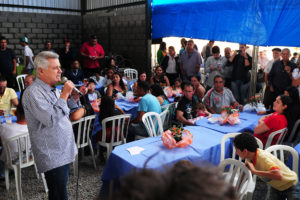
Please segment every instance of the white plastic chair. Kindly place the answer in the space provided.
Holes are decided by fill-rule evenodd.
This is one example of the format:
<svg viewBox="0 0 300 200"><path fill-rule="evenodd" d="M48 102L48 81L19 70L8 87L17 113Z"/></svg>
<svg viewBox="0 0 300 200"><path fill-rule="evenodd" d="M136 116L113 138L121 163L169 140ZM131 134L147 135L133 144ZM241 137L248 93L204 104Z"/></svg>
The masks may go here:
<svg viewBox="0 0 300 200"><path fill-rule="evenodd" d="M16 78L16 79L20 93L25 87L25 79L27 75L28 74L20 74L22 75L18 75Z"/></svg>
<svg viewBox="0 0 300 200"><path fill-rule="evenodd" d="M271 146L273 140L275 136L279 134L279 135L278 139L275 144L280 144L282 143L284 139L288 129L286 128L282 128L284 129L281 129L277 131L272 132L268 137L268 139L266 143L265 148L266 149Z"/></svg>
<svg viewBox="0 0 300 200"><path fill-rule="evenodd" d="M225 145L227 140L233 138L242 133L228 133L223 136L221 142L221 151L220 161L221 163L224 159L225 161ZM255 189L256 181L256 175L253 175L252 180L247 190L247 199L252 199L252 196ZM236 157L238 157L238 160L241 161L243 160L241 158L237 156L236 152L236 150L233 146L232 151L231 159L236 159ZM257 142L259 148L262 149L263 149L263 143L257 138L255 138Z"/></svg>
<svg viewBox="0 0 300 200"><path fill-rule="evenodd" d="M137 80L138 78L138 71L135 69L128 68L124 70L124 76L129 78L129 80Z"/></svg>
<svg viewBox="0 0 300 200"><path fill-rule="evenodd" d="M17 199L20 200L22 199L21 175L21 169L24 168L34 165L35 165L34 158L32 153L29 147L30 145L29 135L28 133L24 133L7 139L4 139L3 144L5 151L6 160L5 165L5 175L6 189L9 190L9 169L14 170L15 180L16 183ZM14 155L12 155L12 152L14 152L11 148L11 143L16 143L17 145L18 152L18 156ZM43 173L41 174L43 183L45 188L45 191L48 192L48 190L45 178Z"/></svg>
<svg viewBox="0 0 300 200"><path fill-rule="evenodd" d="M113 147L121 144L126 143L126 138L128 130L131 114L122 114L124 115L119 115L106 118L102 120L102 134L101 141L98 142L99 145L102 146L106 147L107 151L107 159L112 151ZM107 141L107 127L111 127L111 132L110 141ZM112 125L107 125L110 124Z"/></svg>
<svg viewBox="0 0 300 200"><path fill-rule="evenodd" d="M166 119L168 112L168 108L166 109L162 112L160 113L161 123L162 121L163 130L165 130L165 125ZM166 129L168 128L167 126Z"/></svg>
<svg viewBox="0 0 300 200"><path fill-rule="evenodd" d="M148 112L144 114L142 118L142 121L147 131L149 137L155 137L162 134L163 132L162 120L161 119L160 114L159 114L155 112ZM135 135L135 140L139 140L140 139L147 138L142 136L137 135L136 137Z"/></svg>
<svg viewBox="0 0 300 200"><path fill-rule="evenodd" d="M227 140L232 138L232 139L238 135L242 133L229 133L227 134L226 134L222 137L221 144L220 162L224 160L225 158L225 145ZM255 138L257 142L259 148L262 149L263 149L263 143L257 138ZM236 152L235 148L233 146L232 154L231 158L234 159L235 159L237 155ZM241 158L238 159L241 161Z"/></svg>
<svg viewBox="0 0 300 200"><path fill-rule="evenodd" d="M72 123L74 129L74 125L78 125L77 130L77 136L76 145L79 151L79 149L82 149L82 151L84 147L89 146L90 148L91 153L94 167L96 170L96 164L95 157L92 145L89 134L92 132L95 118L95 115L91 115L91 116L84 117L77 121L73 122ZM74 173L77 177L78 173L78 153L75 158L75 160L73 164L74 169ZM82 153L83 156L83 150L81 153Z"/></svg>
<svg viewBox="0 0 300 200"><path fill-rule="evenodd" d="M225 181L232 185L235 189L237 196L239 199L243 199L243 196L246 194L249 187L252 182L252 175L249 169L240 161L233 159L224 159L220 164L218 168L224 172L226 172L222 174L225 176ZM227 171L227 166L229 166L229 171Z"/></svg>
<svg viewBox="0 0 300 200"><path fill-rule="evenodd" d="M272 154L284 163L285 161L284 154L285 156L284 151L285 151L289 152L292 156L293 162L293 169L292 169L298 176L298 163L299 157L297 151L293 148L289 146L285 145L273 145L264 150Z"/></svg>

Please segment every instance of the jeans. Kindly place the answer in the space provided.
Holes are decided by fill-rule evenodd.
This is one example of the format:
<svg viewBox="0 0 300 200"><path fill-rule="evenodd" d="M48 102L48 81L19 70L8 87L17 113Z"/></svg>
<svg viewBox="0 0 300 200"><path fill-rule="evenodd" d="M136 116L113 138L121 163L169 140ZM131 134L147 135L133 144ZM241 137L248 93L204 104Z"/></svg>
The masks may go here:
<svg viewBox="0 0 300 200"><path fill-rule="evenodd" d="M68 200L67 188L69 169L69 165L71 164L66 164L66 165L53 169L44 173L47 184L49 190L48 195L48 199L51 200Z"/></svg>
<svg viewBox="0 0 300 200"><path fill-rule="evenodd" d="M292 200L296 199L294 197L294 188L296 187L292 187L286 190L282 191L277 190L272 187L269 188L271 188L270 190L270 194L268 199L271 200Z"/></svg>
<svg viewBox="0 0 300 200"><path fill-rule="evenodd" d="M236 80L231 82L232 91L236 99L240 104L244 105L244 99L246 99L248 95L248 91L250 84L250 82L249 82L245 84L244 85L242 80Z"/></svg>
<svg viewBox="0 0 300 200"><path fill-rule="evenodd" d="M135 136L137 135L140 136L147 137L149 136L147 131L143 123L141 122L139 123L134 123L130 124L129 129L128 127L128 132L126 140L126 142L131 142L135 140Z"/></svg>

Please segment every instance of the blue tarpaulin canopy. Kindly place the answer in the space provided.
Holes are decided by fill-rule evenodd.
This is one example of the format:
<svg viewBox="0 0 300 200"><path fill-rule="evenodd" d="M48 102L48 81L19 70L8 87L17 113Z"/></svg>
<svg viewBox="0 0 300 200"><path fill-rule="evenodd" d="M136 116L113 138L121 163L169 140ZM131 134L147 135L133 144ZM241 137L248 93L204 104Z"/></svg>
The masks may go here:
<svg viewBox="0 0 300 200"><path fill-rule="evenodd" d="M233 42L256 45L257 46L300 46L300 0L153 0L152 5L152 38L154 39L173 36L178 37L183 37Z"/></svg>

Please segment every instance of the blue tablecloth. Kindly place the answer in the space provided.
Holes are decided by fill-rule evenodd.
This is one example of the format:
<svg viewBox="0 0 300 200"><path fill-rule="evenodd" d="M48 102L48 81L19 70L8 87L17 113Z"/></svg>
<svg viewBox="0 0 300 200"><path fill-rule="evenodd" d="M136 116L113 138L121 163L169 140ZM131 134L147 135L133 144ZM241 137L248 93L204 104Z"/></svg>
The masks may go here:
<svg viewBox="0 0 300 200"><path fill-rule="evenodd" d="M136 117L137 115L137 113L138 103L130 102L126 100L122 99L118 99L114 101L120 108L128 114L131 114L131 117L132 119ZM97 133L98 132L102 130L102 127L99 121L99 117L98 119L99 114L97 112L96 114L96 118L94 124L94 128L92 134L92 135L96 135Z"/></svg>
<svg viewBox="0 0 300 200"><path fill-rule="evenodd" d="M0 124L5 123L6 123L5 117L6 116L2 115L0 117ZM14 124L17 120L17 117L12 115L9 115L12 117L12 121Z"/></svg>
<svg viewBox="0 0 300 200"><path fill-rule="evenodd" d="M256 126L260 117L263 117L253 113L241 112L240 115L240 122L242 123L233 125L227 124L221 125L217 123L210 123L207 118L204 118L200 120L196 121L196 126L199 126L208 128L219 132L224 134L234 132L241 132L246 130L250 130L253 131L255 126ZM220 114L213 114L212 117L216 117L220 116Z"/></svg>
<svg viewBox="0 0 300 200"><path fill-rule="evenodd" d="M224 134L203 127L189 126L185 128L193 134L193 142L190 146L183 148L167 149L163 144L160 136L136 141L122 145L116 147L112 152L103 171L102 178L103 181L109 181L114 179L118 179L135 169L139 169L143 168L145 163L152 155L157 154L149 160L146 167L159 170L180 160L189 160L194 163L209 162L215 165L218 165L220 160L220 142ZM137 155L131 156L129 152L126 149L134 146L138 146L144 148L144 151ZM228 147L231 143L227 143Z"/></svg>
<svg viewBox="0 0 300 200"><path fill-rule="evenodd" d="M290 157L286 164L287 164L287 167L288 165L291 170L292 168L292 160L293 162L292 157ZM293 148L298 152L299 159L300 157L300 143L298 144ZM298 161L298 178L300 181L300 158Z"/></svg>
<svg viewBox="0 0 300 200"><path fill-rule="evenodd" d="M131 102L127 100L123 99L116 99L115 101L116 105L117 105L124 111L128 114L129 114L133 115L131 117L132 119L136 117L137 115L137 111L139 103L135 102Z"/></svg>

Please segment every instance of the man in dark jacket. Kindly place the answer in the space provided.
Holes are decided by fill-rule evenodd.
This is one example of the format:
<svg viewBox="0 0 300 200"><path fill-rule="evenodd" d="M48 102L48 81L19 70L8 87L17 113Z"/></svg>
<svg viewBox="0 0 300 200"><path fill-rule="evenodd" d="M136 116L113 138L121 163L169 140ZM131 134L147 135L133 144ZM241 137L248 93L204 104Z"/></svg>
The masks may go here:
<svg viewBox="0 0 300 200"><path fill-rule="evenodd" d="M232 80L231 84L233 93L236 99L240 104L244 104L244 99L248 98L247 97L249 87L250 83L250 73L249 71L252 67L252 58L245 52L246 50L246 45L242 44L239 45L239 49L238 51L234 51L233 55L229 58L228 63L232 64L233 68L232 73Z"/></svg>

